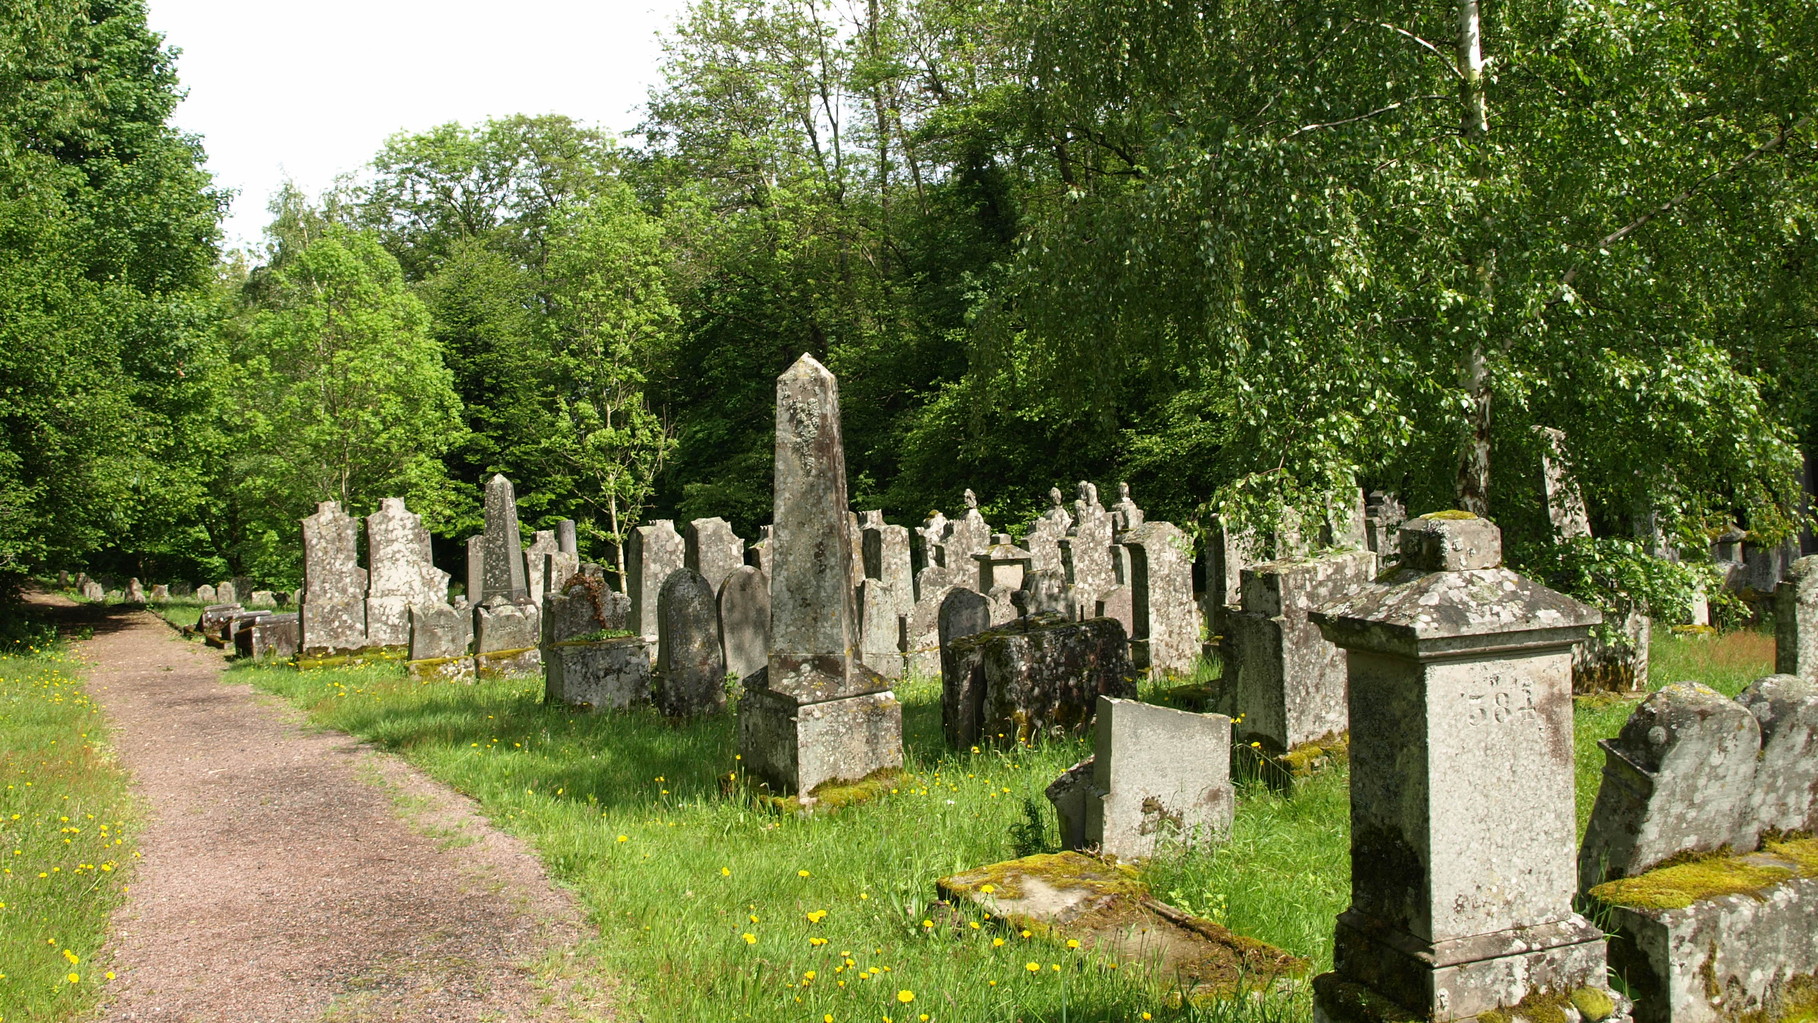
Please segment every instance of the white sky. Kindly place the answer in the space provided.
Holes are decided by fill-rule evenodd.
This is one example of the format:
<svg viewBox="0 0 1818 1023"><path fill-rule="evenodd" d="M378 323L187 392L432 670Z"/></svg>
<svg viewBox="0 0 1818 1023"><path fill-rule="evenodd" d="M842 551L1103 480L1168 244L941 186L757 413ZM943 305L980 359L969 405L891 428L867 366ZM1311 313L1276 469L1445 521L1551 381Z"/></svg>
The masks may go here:
<svg viewBox="0 0 1818 1023"><path fill-rule="evenodd" d="M336 174L359 170L397 130L417 131L452 120L472 125L491 115L561 113L624 135L637 124L648 87L656 82L661 51L656 33L670 29L686 0L518 0L514 3L441 0L312 0L302 5L249 0L148 0L150 26L181 52L176 70L188 95L173 117L178 129L202 135L216 183L239 192L225 226L226 247L259 242L270 196L287 176L312 196L331 185Z"/></svg>

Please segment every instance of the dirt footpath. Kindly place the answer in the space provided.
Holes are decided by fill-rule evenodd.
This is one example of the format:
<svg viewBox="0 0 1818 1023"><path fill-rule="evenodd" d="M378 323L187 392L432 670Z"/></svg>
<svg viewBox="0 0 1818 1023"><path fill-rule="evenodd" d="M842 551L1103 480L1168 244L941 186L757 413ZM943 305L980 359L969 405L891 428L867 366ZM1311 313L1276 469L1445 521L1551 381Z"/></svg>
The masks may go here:
<svg viewBox="0 0 1818 1023"><path fill-rule="evenodd" d="M339 733L307 732L296 713L246 687L221 683L222 654L181 638L150 612L71 606L59 597L43 596L75 624L92 624L96 637L76 648L89 663L88 690L107 715L115 747L149 813L127 902L114 920L109 950L116 975L104 999L102 1020L261 1023L326 1020L503 1021L611 1019L602 994L573 948L586 932L583 913L570 895L552 888L540 864L522 844L485 824L467 799Z"/></svg>

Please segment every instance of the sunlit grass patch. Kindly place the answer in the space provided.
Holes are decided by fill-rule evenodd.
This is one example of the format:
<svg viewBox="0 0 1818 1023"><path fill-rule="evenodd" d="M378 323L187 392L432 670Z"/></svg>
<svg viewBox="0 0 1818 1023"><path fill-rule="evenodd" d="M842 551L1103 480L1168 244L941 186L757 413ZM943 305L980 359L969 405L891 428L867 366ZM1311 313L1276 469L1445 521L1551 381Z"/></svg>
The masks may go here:
<svg viewBox="0 0 1818 1023"><path fill-rule="evenodd" d="M109 974L99 956L111 912L124 898L137 828L125 776L106 746L101 715L82 690L79 667L62 648L53 646L0 655L0 809L0 1017L9 1023L72 1019L94 1004Z"/></svg>

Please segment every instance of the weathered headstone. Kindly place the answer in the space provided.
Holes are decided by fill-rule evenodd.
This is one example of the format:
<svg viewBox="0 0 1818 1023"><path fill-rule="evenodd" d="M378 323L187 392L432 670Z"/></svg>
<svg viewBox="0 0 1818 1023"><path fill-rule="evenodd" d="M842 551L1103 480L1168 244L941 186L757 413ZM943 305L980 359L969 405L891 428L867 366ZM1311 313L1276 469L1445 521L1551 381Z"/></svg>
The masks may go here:
<svg viewBox="0 0 1818 1023"><path fill-rule="evenodd" d="M1030 551L1032 570L1037 571L1064 571L1060 545L1072 525L1072 517L1062 504L1062 496L1059 488L1051 488L1048 494L1049 505L1041 515L1031 522L1025 536L1024 546Z"/></svg>
<svg viewBox="0 0 1818 1023"><path fill-rule="evenodd" d="M1761 832L1818 833L1818 681L1780 673L1756 680L1740 694L1737 701L1755 717L1761 730L1761 747L1756 770L1753 816Z"/></svg>
<svg viewBox="0 0 1818 1023"><path fill-rule="evenodd" d="M81 592L84 599L97 602L105 599L105 591L101 584L91 579L85 582L82 587Z"/></svg>
<svg viewBox="0 0 1818 1023"><path fill-rule="evenodd" d="M960 736L975 736L979 732L984 698L984 682L981 659L968 655L963 657L956 644L962 639L988 630L993 625L990 604L985 597L972 589L953 587L947 592L938 610L938 636L941 676L943 680L943 726L950 744L962 748L971 742L961 743Z"/></svg>
<svg viewBox="0 0 1818 1023"><path fill-rule="evenodd" d="M1776 646L1776 672L1818 680L1818 554L1795 560L1787 578L1778 584L1775 594Z"/></svg>
<svg viewBox="0 0 1818 1023"><path fill-rule="evenodd" d="M745 554L745 563L764 572L768 579L772 564L771 553L773 549L771 541L772 526L760 526L758 539L749 545Z"/></svg>
<svg viewBox="0 0 1818 1023"><path fill-rule="evenodd" d="M474 617L470 611L459 609L441 601L413 604L409 609L410 637L407 671L414 678L470 678L474 673L474 662L468 651L473 637Z"/></svg>
<svg viewBox="0 0 1818 1023"><path fill-rule="evenodd" d="M716 517L696 519L689 522L684 534L684 565L703 576L716 593L730 573L744 565L745 542L734 533L731 526L725 519Z"/></svg>
<svg viewBox="0 0 1818 1023"><path fill-rule="evenodd" d="M901 679L904 669L903 646L904 615L898 611L904 602L893 586L877 579L867 578L859 585L858 608L860 619L860 658L863 664L888 680Z"/></svg>
<svg viewBox="0 0 1818 1023"><path fill-rule="evenodd" d="M1068 581L1075 589L1083 606L1089 609L1118 583L1113 552L1113 518L1099 503L1096 486L1082 480L1078 485L1078 497L1074 504L1072 533L1061 541L1061 553Z"/></svg>
<svg viewBox="0 0 1818 1023"><path fill-rule="evenodd" d="M1538 425L1534 428L1542 443L1542 471L1549 518L1556 537L1566 539L1589 537L1591 533L1587 509L1565 454L1565 433L1559 430Z"/></svg>
<svg viewBox="0 0 1818 1023"><path fill-rule="evenodd" d="M880 522L861 526L861 536L866 577L884 582L899 598L898 613L906 614L914 596L914 578L910 545L910 532L907 527L884 524Z"/></svg>
<svg viewBox="0 0 1818 1023"><path fill-rule="evenodd" d="M744 767L757 779L782 792L808 794L825 782L858 780L902 766L901 707L884 679L856 659L860 628L851 576L853 537L846 511L848 501L837 383L832 373L806 354L777 379L771 645L768 667L748 677L739 715L740 750Z"/></svg>
<svg viewBox="0 0 1818 1023"><path fill-rule="evenodd" d="M1574 912L1573 844L1575 831L1570 648L1600 619L1597 611L1502 568L1499 530L1487 520L1453 513L1406 522L1399 533L1404 568L1354 598L1311 613L1329 640L1349 653L1352 906L1338 918L1334 971L1314 981L1316 1020L1347 1019L1363 988L1431 1021L1459 1019L1518 1004L1529 995L1605 987L1606 945L1601 931Z"/></svg>
<svg viewBox="0 0 1818 1023"><path fill-rule="evenodd" d="M941 671L939 622L942 603L952 590L951 586L943 585L938 588L924 589L908 613L905 624L905 669L907 673L921 677L937 677Z"/></svg>
<svg viewBox="0 0 1818 1023"><path fill-rule="evenodd" d="M751 566L742 566L728 575L721 585L717 598L721 644L728 673L740 681L767 665L769 656L770 603L769 580L762 570Z"/></svg>
<svg viewBox="0 0 1818 1023"><path fill-rule="evenodd" d="M1025 575L1022 585L1011 598L1020 615L1059 614L1062 618L1072 621L1093 616L1083 611L1079 595L1059 569L1035 570Z"/></svg>
<svg viewBox="0 0 1818 1023"><path fill-rule="evenodd" d="M485 538L483 534L470 537L466 543L466 590L465 595L471 604L478 605L485 599L485 577L484 572L485 550Z"/></svg>
<svg viewBox="0 0 1818 1023"><path fill-rule="evenodd" d="M943 678L943 729L950 743L959 748L983 744L1013 744L1081 730L1091 722L1100 695L1135 698L1137 678L1128 658L1127 639L1117 622L1103 618L1071 623L1056 613L1016 619L1010 623L954 640L945 646L943 660L954 663L953 676Z"/></svg>
<svg viewBox="0 0 1818 1023"><path fill-rule="evenodd" d="M576 522L571 519L562 519L558 521L556 530L559 551L564 554L573 555L578 559L579 555Z"/></svg>
<svg viewBox="0 0 1818 1023"><path fill-rule="evenodd" d="M1276 754L1347 730L1347 659L1345 653L1329 642L1307 616L1313 609L1351 597L1374 579L1376 556L1368 551L1350 551L1313 558L1266 562L1244 570L1241 610L1227 615L1227 636L1232 656L1226 671L1231 706L1241 718L1239 740L1260 743Z"/></svg>
<svg viewBox="0 0 1818 1023"><path fill-rule="evenodd" d="M527 604L532 603L513 484L501 474L495 474L486 484L484 497L483 578L484 598L476 602L481 606L505 604Z"/></svg>
<svg viewBox="0 0 1818 1023"><path fill-rule="evenodd" d="M661 588L670 574L684 566L685 545L672 520L656 520L632 530L626 549L627 594L631 602L633 623L631 629L652 644L653 656L661 656L658 648L659 620L657 604Z"/></svg>
<svg viewBox="0 0 1818 1023"><path fill-rule="evenodd" d="M1133 634L1135 628L1134 605L1134 597L1129 587L1121 585L1111 588L1096 601L1093 616L1110 618L1117 621L1124 628L1126 636Z"/></svg>
<svg viewBox="0 0 1818 1023"><path fill-rule="evenodd" d="M1343 550L1367 550L1367 507L1365 495L1361 487L1349 492L1349 498L1329 508L1322 521L1320 538L1323 546Z"/></svg>
<svg viewBox="0 0 1818 1023"><path fill-rule="evenodd" d="M601 638L603 633L627 631L629 620L629 598L609 588L598 565L590 565L569 576L561 589L546 596L542 616L542 642L546 645L586 638Z"/></svg>
<svg viewBox="0 0 1818 1023"><path fill-rule="evenodd" d="M358 521L347 515L335 501L321 502L315 514L302 520L304 583L300 600L300 655L311 658L340 655L362 651L367 647L365 608L368 572L357 565ZM221 603L235 603L233 583L224 581L215 588Z"/></svg>
<svg viewBox="0 0 1818 1023"><path fill-rule="evenodd" d="M1405 508L1395 493L1378 490L1369 493L1366 497L1365 535L1367 548L1381 557L1387 558L1398 554L1396 535L1400 525L1407 517Z"/></svg>
<svg viewBox="0 0 1818 1023"><path fill-rule="evenodd" d="M137 577L129 579L124 592L126 602L140 604L146 603L146 594L140 581Z"/></svg>
<svg viewBox="0 0 1818 1023"><path fill-rule="evenodd" d="M1649 670L1649 653L1652 630L1652 619L1638 608L1632 606L1615 619L1607 619L1603 627L1574 649L1574 693L1644 691L1648 688Z"/></svg>
<svg viewBox="0 0 1818 1023"><path fill-rule="evenodd" d="M125 594L123 590L116 589L107 591L104 598L108 603L121 603L125 601Z"/></svg>
<svg viewBox="0 0 1818 1023"><path fill-rule="evenodd" d="M700 573L685 567L670 573L658 595L659 647L655 677L656 706L668 717L691 717L724 711L726 703L725 681L726 669L718 632L718 619L714 590Z"/></svg>
<svg viewBox="0 0 1818 1023"><path fill-rule="evenodd" d="M270 590L253 590L247 600L247 607L275 608L279 603L275 592Z"/></svg>
<svg viewBox="0 0 1818 1023"><path fill-rule="evenodd" d="M433 565L430 536L419 516L408 511L402 498L382 498L380 510L366 518L369 574L365 613L369 647L407 647L410 641L410 608L419 605L446 603L449 575Z"/></svg>
<svg viewBox="0 0 1818 1023"><path fill-rule="evenodd" d="M949 523L943 556L950 573L949 584L974 588L978 585L978 570L975 557L993 543L994 535L979 509L979 501L973 490L967 489L964 493L965 510L960 518Z"/></svg>
<svg viewBox="0 0 1818 1023"><path fill-rule="evenodd" d="M532 542L525 550L526 574L530 597L533 602L541 603L545 595L555 589L564 581L550 578L548 559L551 555L561 555L560 548L554 530L539 530L534 533Z"/></svg>
<svg viewBox="0 0 1818 1023"><path fill-rule="evenodd" d="M917 582L917 600L922 599L931 589L951 585L951 568L945 561L947 540L952 527L945 514L936 508L921 525L913 529L913 568ZM927 588L921 584L925 573L931 573L927 579L933 580Z"/></svg>
<svg viewBox="0 0 1818 1023"><path fill-rule="evenodd" d="M1101 695L1098 702L1091 793L1086 803L1085 839L1101 851L1125 861L1150 857L1164 840L1193 846L1227 836L1234 820L1235 799L1230 777L1232 720L1220 714L1199 714Z"/></svg>
<svg viewBox="0 0 1818 1023"><path fill-rule="evenodd" d="M296 656L300 634L300 616L296 613L272 614L263 615L235 634L236 649L240 656L257 660L281 660Z"/></svg>
<svg viewBox="0 0 1818 1023"><path fill-rule="evenodd" d="M201 634L210 646L223 647L226 627L233 617L243 612L244 608L236 603L231 604L217 604L204 607L199 616L195 631Z"/></svg>
<svg viewBox="0 0 1818 1023"><path fill-rule="evenodd" d="M538 670L541 663L540 644L540 612L536 606L528 603L508 603L489 591L489 600L499 599L498 603L484 604L474 610L474 659L477 673L486 677L529 674Z"/></svg>
<svg viewBox="0 0 1818 1023"><path fill-rule="evenodd" d="M547 650L545 702L594 711L619 710L652 701L651 659L646 642L639 636L625 636L596 641L560 643Z"/></svg>
<svg viewBox="0 0 1818 1023"><path fill-rule="evenodd" d="M1744 706L1697 682L1680 682L1651 694L1633 713L1616 738L1599 742L1605 753L1603 777L1579 857L1580 888L1585 890L1612 878L1635 876L1683 852L1712 852L1727 846L1740 851L1753 851L1758 837L1753 807L1761 727Z"/></svg>
<svg viewBox="0 0 1818 1023"><path fill-rule="evenodd" d="M169 587L165 584L154 584L148 596L148 600L153 603L164 603L169 601L170 597Z"/></svg>
<svg viewBox="0 0 1818 1023"><path fill-rule="evenodd" d="M236 584L230 580L225 580L218 583L215 588L218 601L225 603L236 603L240 598ZM328 502L334 504L338 507L338 502ZM357 523L354 528L357 534ZM319 514L321 506L317 507Z"/></svg>
<svg viewBox="0 0 1818 1023"><path fill-rule="evenodd" d="M993 542L983 550L971 556L977 568L973 585L989 602L993 624L1003 624L1022 614L1015 605L1014 596L1022 587L1024 578L1032 569L1032 555L1028 550L1012 543L1008 535L998 534L992 538Z"/></svg>
<svg viewBox="0 0 1818 1023"><path fill-rule="evenodd" d="M1201 655L1199 609L1194 599L1191 572L1192 542L1182 530L1168 522L1147 522L1133 527L1122 535L1121 546L1129 553L1135 630L1131 637L1132 659L1138 668L1160 673L1191 675Z"/></svg>
<svg viewBox="0 0 1818 1023"><path fill-rule="evenodd" d="M1115 533L1122 534L1144 523L1144 512L1135 503L1131 497L1129 483L1119 482L1119 499L1111 509Z"/></svg>
<svg viewBox="0 0 1818 1023"><path fill-rule="evenodd" d="M70 589L72 584L70 573L66 570L59 570L58 577L58 588L66 590Z"/></svg>

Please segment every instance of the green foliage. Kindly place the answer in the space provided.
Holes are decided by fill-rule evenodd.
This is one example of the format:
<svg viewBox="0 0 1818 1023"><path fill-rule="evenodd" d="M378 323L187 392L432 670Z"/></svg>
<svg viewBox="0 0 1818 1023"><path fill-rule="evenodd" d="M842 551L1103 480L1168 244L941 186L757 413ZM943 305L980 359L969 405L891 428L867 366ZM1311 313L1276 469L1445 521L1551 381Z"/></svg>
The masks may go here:
<svg viewBox="0 0 1818 1023"><path fill-rule="evenodd" d="M1638 610L1663 622L1688 620L1692 602L1699 592L1715 592L1721 588L1718 575L1708 563L1676 562L1653 556L1642 543L1627 539L1579 537L1555 542L1536 544L1510 551L1507 560L1510 567L1550 587L1598 607L1609 617Z"/></svg>

